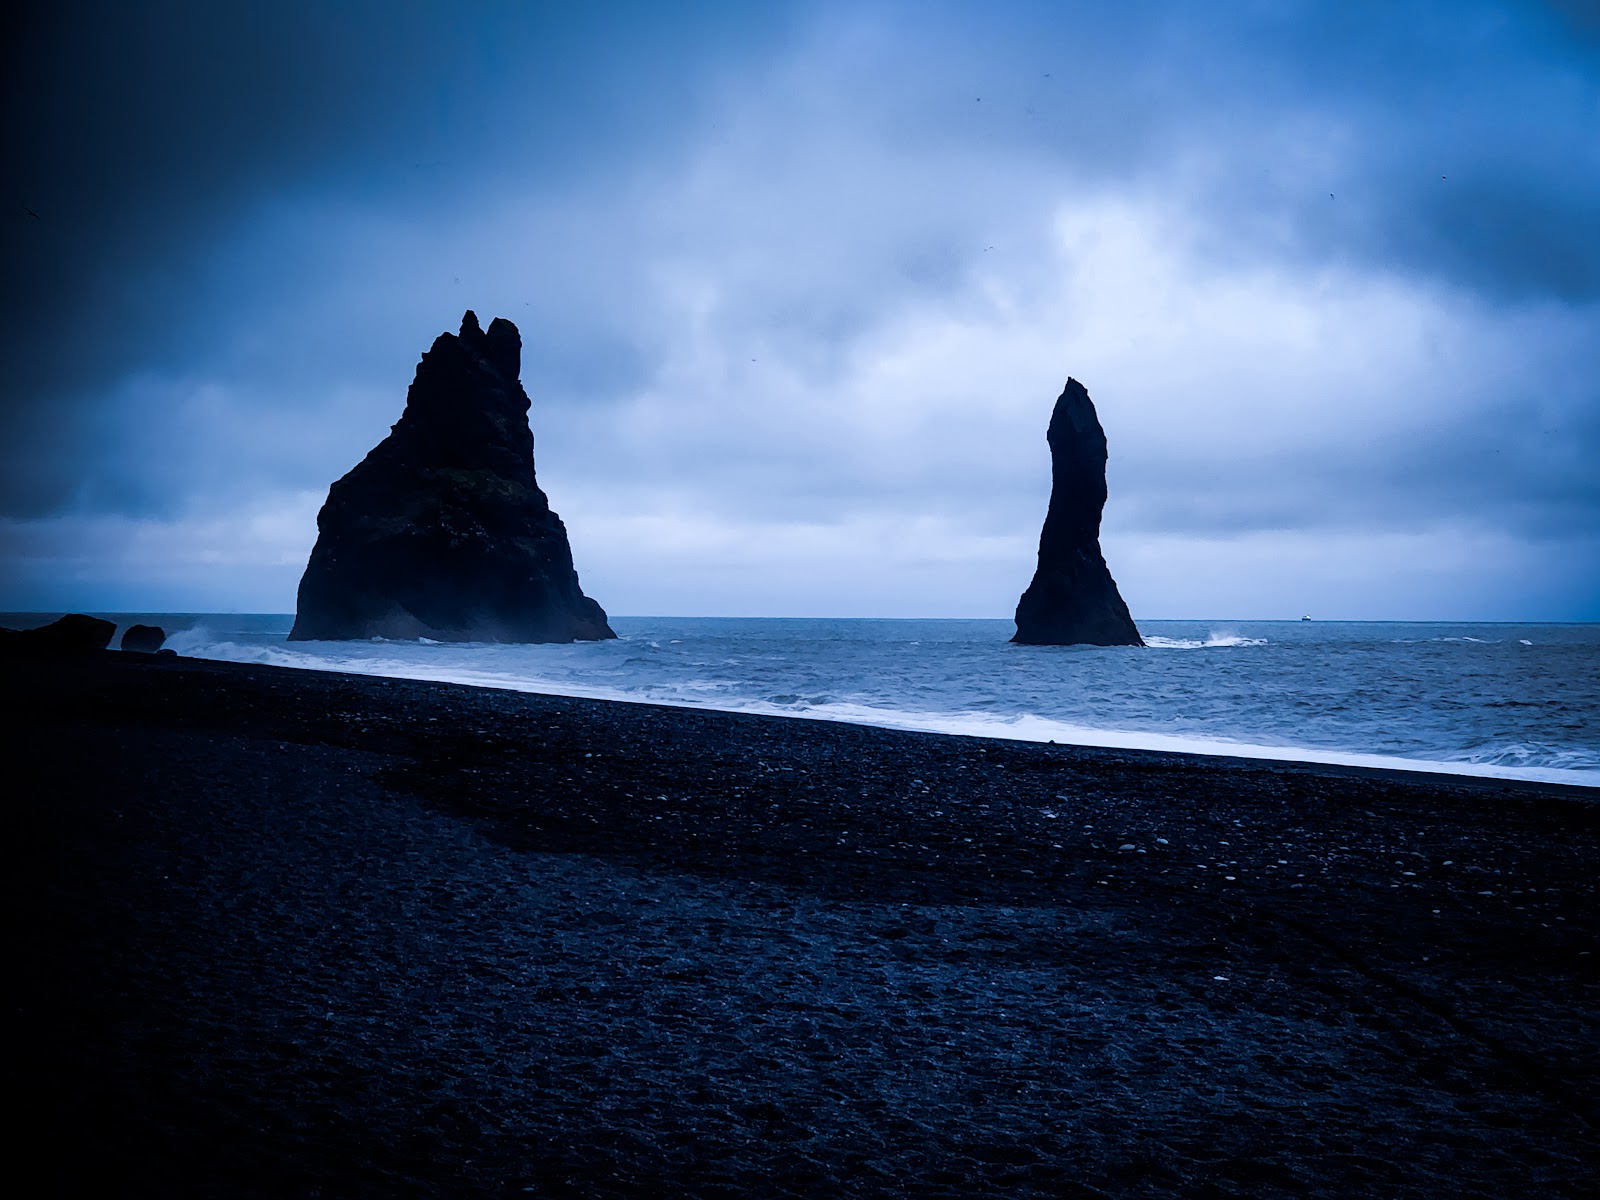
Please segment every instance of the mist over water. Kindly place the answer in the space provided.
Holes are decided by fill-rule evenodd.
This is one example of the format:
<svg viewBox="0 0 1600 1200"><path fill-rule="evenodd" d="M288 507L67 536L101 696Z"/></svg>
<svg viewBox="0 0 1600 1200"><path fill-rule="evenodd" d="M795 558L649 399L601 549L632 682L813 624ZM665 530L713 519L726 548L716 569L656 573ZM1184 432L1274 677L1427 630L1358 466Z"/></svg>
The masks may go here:
<svg viewBox="0 0 1600 1200"><path fill-rule="evenodd" d="M1010 645L1011 621L615 617L616 642L545 645L443 644L393 641L285 643L289 615L108 614L123 624L160 623L177 653L199 657L472 684L537 692L849 721L880 726L1017 739L1435 770L1600 786L1600 625L1287 622L1141 622L1149 648L1029 647Z"/></svg>

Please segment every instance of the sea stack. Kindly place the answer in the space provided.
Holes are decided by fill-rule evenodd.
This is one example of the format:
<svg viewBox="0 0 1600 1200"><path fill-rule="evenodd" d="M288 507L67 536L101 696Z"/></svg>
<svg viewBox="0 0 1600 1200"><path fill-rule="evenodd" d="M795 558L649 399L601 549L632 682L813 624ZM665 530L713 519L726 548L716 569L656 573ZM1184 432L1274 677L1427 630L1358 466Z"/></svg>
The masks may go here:
<svg viewBox="0 0 1600 1200"><path fill-rule="evenodd" d="M561 642L614 638L601 605L582 593L563 524L536 483L528 397L519 381L521 338L515 324L497 317L485 332L469 309L457 335L441 334L419 362L400 420L366 458L332 486L318 517L319 534L301 583L291 640L392 638L448 641Z"/></svg>
<svg viewBox="0 0 1600 1200"><path fill-rule="evenodd" d="M1107 442L1090 397L1082 384L1070 377L1055 406L1046 437L1052 454L1052 492L1040 542L1037 572L1019 602L1015 616L1017 631L1012 642L1039 645L1140 646L1144 644L1104 560L1098 539L1106 495Z"/></svg>

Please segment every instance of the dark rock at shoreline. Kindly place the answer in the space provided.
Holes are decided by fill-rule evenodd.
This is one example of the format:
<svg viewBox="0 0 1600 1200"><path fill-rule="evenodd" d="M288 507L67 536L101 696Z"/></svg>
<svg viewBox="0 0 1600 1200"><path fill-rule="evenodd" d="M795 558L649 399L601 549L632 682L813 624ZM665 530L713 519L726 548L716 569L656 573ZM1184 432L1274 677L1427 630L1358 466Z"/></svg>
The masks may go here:
<svg viewBox="0 0 1600 1200"><path fill-rule="evenodd" d="M48 625L28 630L0 629L0 653L21 657L50 657L86 653L106 649L117 629L114 623L82 614L69 614Z"/></svg>
<svg viewBox="0 0 1600 1200"><path fill-rule="evenodd" d="M319 536L301 583L291 640L425 637L445 641L564 642L613 638L603 608L581 591L565 529L536 482L528 396L519 382L521 339L515 324L497 317L485 333L470 309L464 316L459 335L442 334L420 361L402 416L385 439L332 487L318 518Z"/></svg>
<svg viewBox="0 0 1600 1200"><path fill-rule="evenodd" d="M1107 442L1090 397L1082 384L1070 377L1054 409L1047 436L1052 455L1052 494L1041 537L1036 575L1017 605L1015 643L1045 645L1091 644L1104 646L1144 644L1104 560L1099 543L1101 517L1107 497L1106 472Z"/></svg>
<svg viewBox="0 0 1600 1200"><path fill-rule="evenodd" d="M120 642L120 650L127 652L153 654L161 650L166 638L164 630L159 627L140 624L136 624L129 627L124 633Z"/></svg>

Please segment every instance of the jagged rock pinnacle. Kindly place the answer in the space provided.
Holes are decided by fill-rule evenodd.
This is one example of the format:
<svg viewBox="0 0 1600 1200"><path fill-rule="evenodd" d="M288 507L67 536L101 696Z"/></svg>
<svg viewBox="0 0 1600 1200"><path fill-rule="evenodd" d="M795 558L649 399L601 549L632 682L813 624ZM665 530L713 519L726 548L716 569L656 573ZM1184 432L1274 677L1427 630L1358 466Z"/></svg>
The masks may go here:
<svg viewBox="0 0 1600 1200"><path fill-rule="evenodd" d="M291 640L425 637L450 641L561 642L614 638L602 607L581 592L564 526L536 483L528 398L519 381L521 337L514 323L497 317L485 333L469 309L457 335L440 334L418 365L400 420L364 460L333 485L318 518L319 535L301 583Z"/></svg>

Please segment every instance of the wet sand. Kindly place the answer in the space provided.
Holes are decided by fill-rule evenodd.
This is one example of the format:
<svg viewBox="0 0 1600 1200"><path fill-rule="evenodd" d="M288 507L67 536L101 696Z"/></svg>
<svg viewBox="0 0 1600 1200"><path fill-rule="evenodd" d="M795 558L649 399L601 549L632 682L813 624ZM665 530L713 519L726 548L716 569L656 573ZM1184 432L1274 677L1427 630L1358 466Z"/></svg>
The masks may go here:
<svg viewBox="0 0 1600 1200"><path fill-rule="evenodd" d="M1589 1197L1600 1180L1597 948L1600 792L1459 778L1016 743L107 652L69 663L4 664L11 994L14 1171L42 1171L47 1195L85 1186L136 1196L666 1196Z"/></svg>

